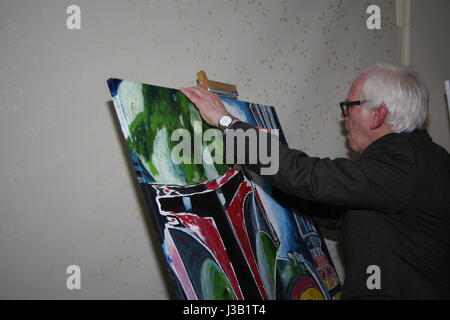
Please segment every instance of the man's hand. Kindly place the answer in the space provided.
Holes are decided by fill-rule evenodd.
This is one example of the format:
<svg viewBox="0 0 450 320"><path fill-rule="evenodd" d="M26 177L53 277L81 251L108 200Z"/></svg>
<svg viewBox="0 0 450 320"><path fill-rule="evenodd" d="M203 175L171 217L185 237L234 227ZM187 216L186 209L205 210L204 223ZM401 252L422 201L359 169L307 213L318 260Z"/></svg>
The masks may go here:
<svg viewBox="0 0 450 320"><path fill-rule="evenodd" d="M203 88L199 87L192 87L190 88L180 88L180 91L188 97L192 101L199 111L203 119L207 123L212 126L218 126L219 121L222 116L231 114L226 110L224 105L217 94L211 92Z"/></svg>

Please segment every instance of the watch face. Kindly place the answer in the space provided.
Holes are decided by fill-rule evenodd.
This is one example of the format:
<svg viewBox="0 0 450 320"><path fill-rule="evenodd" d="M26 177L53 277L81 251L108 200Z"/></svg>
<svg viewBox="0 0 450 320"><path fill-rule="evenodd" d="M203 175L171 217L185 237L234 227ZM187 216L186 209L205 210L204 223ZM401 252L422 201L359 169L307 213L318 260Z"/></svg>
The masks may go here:
<svg viewBox="0 0 450 320"><path fill-rule="evenodd" d="M219 121L220 125L225 127L229 126L232 121L231 117L229 116L222 116Z"/></svg>

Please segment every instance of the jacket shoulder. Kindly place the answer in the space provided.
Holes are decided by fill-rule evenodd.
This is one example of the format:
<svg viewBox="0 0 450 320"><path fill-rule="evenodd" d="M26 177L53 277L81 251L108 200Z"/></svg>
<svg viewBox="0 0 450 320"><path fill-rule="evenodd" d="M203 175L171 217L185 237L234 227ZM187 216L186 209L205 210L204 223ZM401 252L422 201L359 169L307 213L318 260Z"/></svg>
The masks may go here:
<svg viewBox="0 0 450 320"><path fill-rule="evenodd" d="M392 157L397 158L399 157L406 160L414 162L416 157L416 152L411 139L412 137L407 134L392 133L384 136L380 138L374 142L365 149L361 155L361 158L367 158Z"/></svg>

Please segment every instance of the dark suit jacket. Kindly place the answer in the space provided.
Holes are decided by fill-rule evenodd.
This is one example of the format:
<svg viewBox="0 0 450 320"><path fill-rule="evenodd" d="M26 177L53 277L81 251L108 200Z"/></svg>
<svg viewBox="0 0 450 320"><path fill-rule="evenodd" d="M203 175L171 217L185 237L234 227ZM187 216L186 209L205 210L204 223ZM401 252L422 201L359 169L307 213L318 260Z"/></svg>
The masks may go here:
<svg viewBox="0 0 450 320"><path fill-rule="evenodd" d="M291 198L296 197L299 206L306 203L308 213L329 221L328 227L336 226L344 256L345 278L342 295L344 299L384 298L403 299L429 299L450 298L450 158L447 151L433 142L425 131L417 130L409 134L387 134L367 147L357 160L340 158L332 160L328 158L321 159L308 156L303 152L279 144L279 169L276 174L265 177L278 189ZM381 289L368 289L367 282L373 271L367 271L372 264L380 267ZM242 122L233 124L233 129L248 130L254 128ZM261 163L244 165L251 170L260 174ZM316 211L313 204L320 204ZM245 152L251 152L248 145Z"/></svg>

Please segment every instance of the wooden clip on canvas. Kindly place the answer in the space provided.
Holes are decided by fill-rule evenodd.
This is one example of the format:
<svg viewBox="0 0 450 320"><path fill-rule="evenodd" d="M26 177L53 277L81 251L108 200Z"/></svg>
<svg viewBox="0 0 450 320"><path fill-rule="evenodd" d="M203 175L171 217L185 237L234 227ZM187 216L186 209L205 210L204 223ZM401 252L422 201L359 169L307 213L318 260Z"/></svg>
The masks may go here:
<svg viewBox="0 0 450 320"><path fill-rule="evenodd" d="M227 98L236 99L238 95L237 89L235 85L228 84L209 80L208 79L205 72L201 71L197 73L197 82L199 86L210 91L218 94L223 97Z"/></svg>

